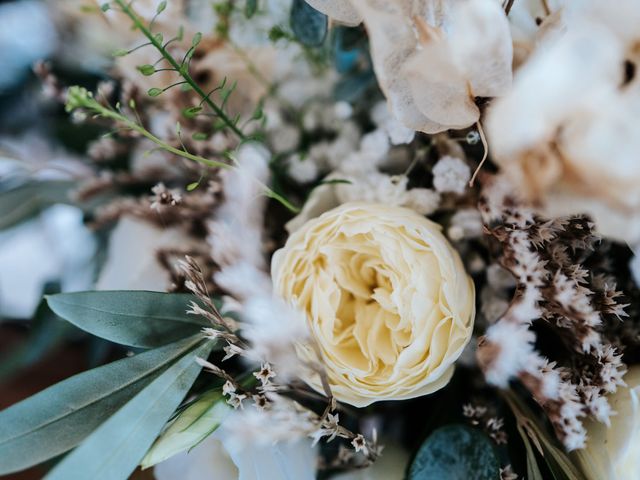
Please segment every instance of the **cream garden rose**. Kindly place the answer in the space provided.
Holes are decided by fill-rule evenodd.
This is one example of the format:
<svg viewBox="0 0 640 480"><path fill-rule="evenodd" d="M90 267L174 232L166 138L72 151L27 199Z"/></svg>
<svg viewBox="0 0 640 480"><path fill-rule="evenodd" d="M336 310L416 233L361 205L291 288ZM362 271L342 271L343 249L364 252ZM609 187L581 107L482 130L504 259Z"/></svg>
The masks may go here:
<svg viewBox="0 0 640 480"><path fill-rule="evenodd" d="M360 407L381 400L407 399L433 392L445 386L452 376L455 362L470 339L475 311L474 287L457 253L442 234L439 225L406 208L364 203L346 203L308 222L292 234L283 248L275 253L272 264L272 275L276 292L306 314L311 333L320 350L334 395L341 401ZM298 353L304 361L316 359L314 349L309 345L299 345ZM322 391L321 381L316 374L305 379L315 390Z"/></svg>
<svg viewBox="0 0 640 480"><path fill-rule="evenodd" d="M630 368L624 378L627 387L618 389L616 393L609 397L610 405L617 414L611 417L611 423L609 427L600 423L594 422L587 425L588 439L586 448L577 452L578 459L588 480L628 480L637 479L640 471L640 364Z"/></svg>

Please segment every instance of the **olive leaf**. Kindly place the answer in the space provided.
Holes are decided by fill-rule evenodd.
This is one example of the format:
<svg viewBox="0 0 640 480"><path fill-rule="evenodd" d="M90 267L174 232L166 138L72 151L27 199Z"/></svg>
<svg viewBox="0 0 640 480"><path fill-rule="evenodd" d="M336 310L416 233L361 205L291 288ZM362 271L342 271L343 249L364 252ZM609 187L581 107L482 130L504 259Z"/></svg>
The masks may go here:
<svg viewBox="0 0 640 480"><path fill-rule="evenodd" d="M185 396L201 370L201 366L195 361L197 357L207 357L213 345L212 341L200 340L195 348L184 355L134 397L86 438L81 445L63 459L45 478L51 480L82 480L86 479L99 480L126 478L133 472L163 427Z"/></svg>
<svg viewBox="0 0 640 480"><path fill-rule="evenodd" d="M182 451L193 448L216 430L226 417L230 411L219 389L207 392L177 415L147 453L141 463L142 468L146 469L159 463Z"/></svg>
<svg viewBox="0 0 640 480"><path fill-rule="evenodd" d="M0 412L0 475L6 474L21 470L57 456L76 446L104 421L165 370L167 366L193 348L202 339L194 337L108 364L76 375L54 385Z"/></svg>
<svg viewBox="0 0 640 480"><path fill-rule="evenodd" d="M191 294L174 294L144 291L91 291L87 292L64 293L46 296L49 307L59 316L89 333L116 343L142 348L154 348L196 334L205 326L211 326L207 320L199 316L186 314L189 303L196 298Z"/></svg>
<svg viewBox="0 0 640 480"><path fill-rule="evenodd" d="M435 430L421 446L410 468L408 476L409 480L497 480L499 476L499 463L490 439L480 431L463 425L450 425Z"/></svg>
<svg viewBox="0 0 640 480"><path fill-rule="evenodd" d="M57 203L64 203L68 204L72 203L69 197L69 191L74 186L74 182L69 181L51 180L49 181L30 181L9 189L0 192L0 230L8 228L39 213L47 207Z"/></svg>

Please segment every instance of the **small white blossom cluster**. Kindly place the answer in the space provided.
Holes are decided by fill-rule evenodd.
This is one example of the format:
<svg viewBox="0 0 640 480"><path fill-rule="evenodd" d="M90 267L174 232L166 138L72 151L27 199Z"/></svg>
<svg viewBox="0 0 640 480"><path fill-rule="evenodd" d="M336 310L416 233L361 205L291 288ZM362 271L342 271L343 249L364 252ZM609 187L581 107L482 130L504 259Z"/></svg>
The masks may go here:
<svg viewBox="0 0 640 480"><path fill-rule="evenodd" d="M432 170L434 177L433 183L436 190L442 193L450 192L459 194L463 194L471 177L471 171L469 166L462 159L450 156L444 156L438 160Z"/></svg>
<svg viewBox="0 0 640 480"><path fill-rule="evenodd" d="M405 175L392 176L382 173L376 170L372 170L365 173L355 174L342 174L340 179L346 182L334 184L335 195L339 203L344 203L354 201L361 201L391 205L404 206L412 209L423 215L429 215L435 212L440 202L440 195L431 189L423 188L417 188L407 189L408 179Z"/></svg>

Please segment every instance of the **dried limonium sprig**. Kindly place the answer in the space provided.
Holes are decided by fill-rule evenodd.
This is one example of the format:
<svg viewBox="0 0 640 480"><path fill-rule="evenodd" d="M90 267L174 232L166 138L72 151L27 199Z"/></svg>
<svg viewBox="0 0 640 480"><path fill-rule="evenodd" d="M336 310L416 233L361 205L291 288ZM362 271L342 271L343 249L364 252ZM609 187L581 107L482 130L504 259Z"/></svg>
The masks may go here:
<svg viewBox="0 0 640 480"><path fill-rule="evenodd" d="M613 280L605 281L585 267L599 241L589 220L583 217L572 217L549 220L541 217L521 204L503 177L487 178L479 204L486 231L499 247L499 263L515 277L516 288L513 300L504 315L488 329L478 348L478 358L488 382L505 387L511 378L519 378L546 413L568 451L585 446L586 432L581 419L588 416L606 424L612 412L605 397L623 383L622 378L626 370L619 353L606 338L605 327L625 316L624 307L615 300L622 294L617 292ZM552 362L535 349L536 334L530 327L535 322L543 322L565 346L565 351L553 353L559 357Z"/></svg>

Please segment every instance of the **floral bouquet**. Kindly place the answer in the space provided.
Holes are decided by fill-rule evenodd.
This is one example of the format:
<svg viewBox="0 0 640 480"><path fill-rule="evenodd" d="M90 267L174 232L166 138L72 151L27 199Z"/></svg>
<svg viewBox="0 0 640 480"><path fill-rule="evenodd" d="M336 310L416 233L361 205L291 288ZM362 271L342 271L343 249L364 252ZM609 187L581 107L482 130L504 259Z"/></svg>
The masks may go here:
<svg viewBox="0 0 640 480"><path fill-rule="evenodd" d="M108 349L95 366L0 411L0 475L8 475L45 462L46 479L323 479L632 480L640 473L640 262L632 251L640 248L640 142L634 126L640 115L640 3L634 0L206 0L50 1L0 5L0 30L20 4L36 9L56 43L33 68L34 94L23 100L53 120L38 142L25 134L2 149L0 188L1 309L5 317L32 320L32 340L42 352L71 335L95 349ZM3 353L0 379L11 364L18 372L26 363L23 351ZM57 235L44 237L34 222L58 224Z"/></svg>

